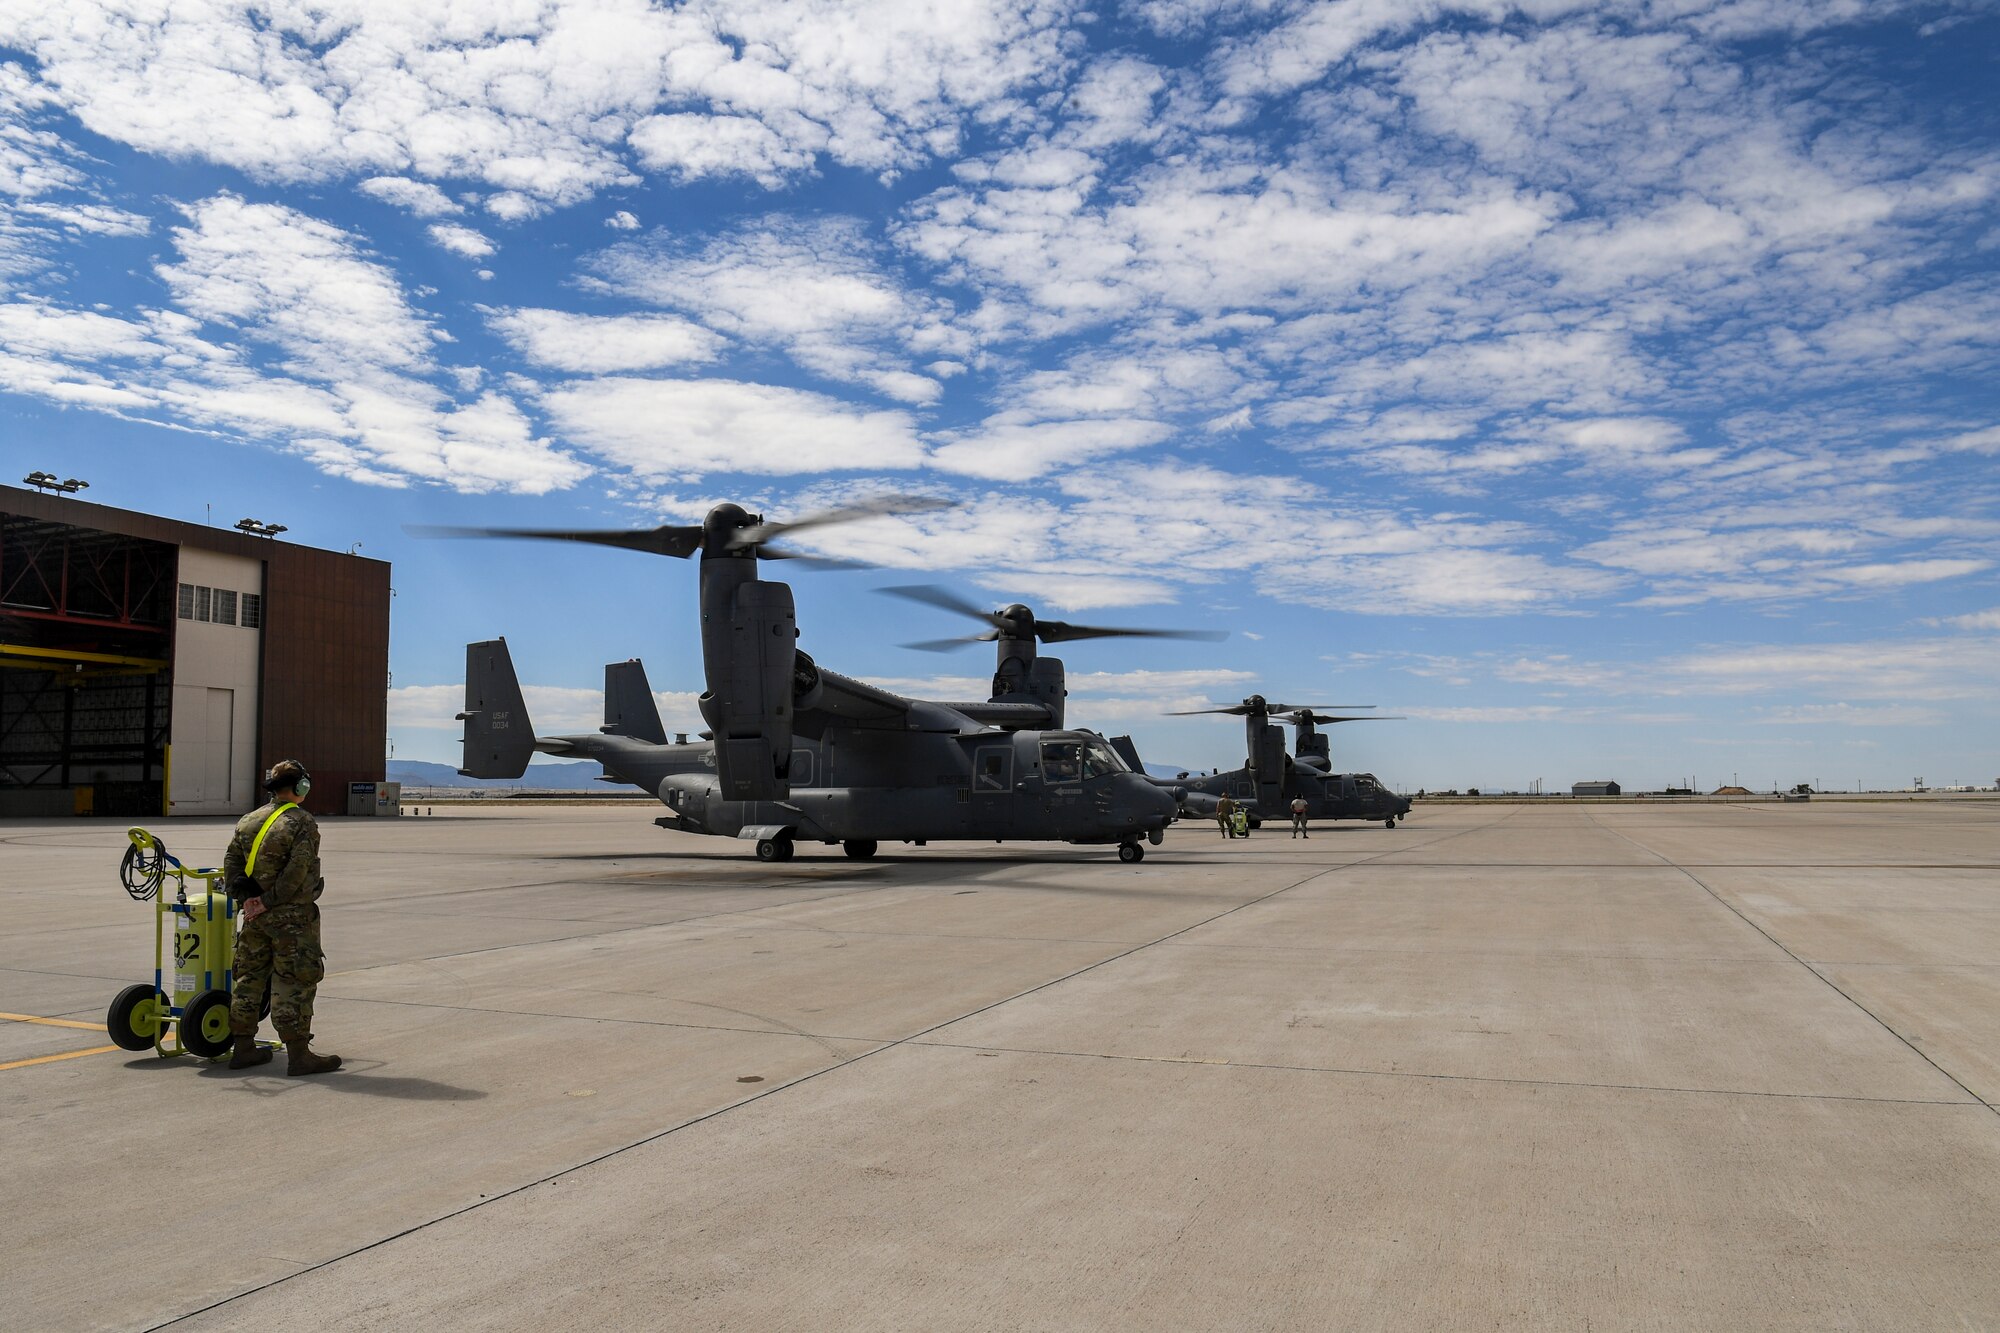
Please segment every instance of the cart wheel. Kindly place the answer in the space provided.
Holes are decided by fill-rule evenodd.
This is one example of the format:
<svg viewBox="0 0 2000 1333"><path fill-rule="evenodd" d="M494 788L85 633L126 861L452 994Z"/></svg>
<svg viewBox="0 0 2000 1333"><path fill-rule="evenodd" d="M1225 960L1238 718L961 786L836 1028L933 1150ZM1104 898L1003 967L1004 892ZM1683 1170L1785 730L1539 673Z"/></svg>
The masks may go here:
<svg viewBox="0 0 2000 1333"><path fill-rule="evenodd" d="M118 1047L130 1051L141 1051L153 1048L160 1026L161 1017L168 1007L166 1000L153 985L135 984L121 991L112 1003L107 1013L106 1026L109 1036Z"/></svg>
<svg viewBox="0 0 2000 1333"><path fill-rule="evenodd" d="M228 991L210 990L199 994L184 1007L180 1022L180 1043L186 1050L203 1058L213 1058L223 1055L230 1049L232 1042L229 1011L230 999Z"/></svg>
<svg viewBox="0 0 2000 1333"><path fill-rule="evenodd" d="M1119 857L1121 862L1134 863L1143 859L1145 852L1143 845L1136 842L1126 842L1119 845Z"/></svg>
<svg viewBox="0 0 2000 1333"><path fill-rule="evenodd" d="M878 841L870 839L850 839L843 844L845 853L850 859L865 860L873 858L878 850Z"/></svg>
<svg viewBox="0 0 2000 1333"><path fill-rule="evenodd" d="M778 839L766 838L757 840L755 851L759 861L774 862L784 859L783 850L783 845Z"/></svg>

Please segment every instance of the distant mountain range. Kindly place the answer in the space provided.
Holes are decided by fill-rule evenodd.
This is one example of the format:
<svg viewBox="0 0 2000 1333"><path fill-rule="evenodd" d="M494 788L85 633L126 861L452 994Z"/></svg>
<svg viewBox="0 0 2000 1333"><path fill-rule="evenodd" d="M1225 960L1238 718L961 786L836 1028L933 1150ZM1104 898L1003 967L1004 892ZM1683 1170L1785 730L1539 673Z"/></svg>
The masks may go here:
<svg viewBox="0 0 2000 1333"><path fill-rule="evenodd" d="M574 790L613 791L621 789L616 785L596 781L603 770L600 765L590 761L531 763L522 777L517 779L482 779L461 776L451 765L418 761L393 761L387 767L386 780L401 783L406 787L447 788L518 788L548 790Z"/></svg>

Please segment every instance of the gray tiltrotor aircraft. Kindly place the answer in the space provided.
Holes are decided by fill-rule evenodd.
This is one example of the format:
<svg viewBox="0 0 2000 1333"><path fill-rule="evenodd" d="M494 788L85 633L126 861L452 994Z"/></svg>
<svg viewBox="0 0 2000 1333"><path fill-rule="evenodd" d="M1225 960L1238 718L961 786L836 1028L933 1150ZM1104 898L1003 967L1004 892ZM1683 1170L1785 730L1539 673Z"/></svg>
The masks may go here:
<svg viewBox="0 0 2000 1333"><path fill-rule="evenodd" d="M699 555L700 612L705 685L698 704L708 728L699 743L668 743L641 666L633 661L606 669L606 724L598 736L534 737L504 640L468 645L463 773L478 777L519 777L534 750L601 762L607 779L651 790L673 813L655 821L670 829L753 840L760 860L788 860L799 840L843 845L850 858L873 857L882 841L1039 840L1118 845L1121 860L1138 861L1175 815L1176 797L1131 770L1100 735L1064 728L1063 664L1035 656L1032 616L1026 643L1002 630L993 698L986 701L945 703L907 698L823 668L799 648L791 587L759 578L759 558L803 558L771 543L784 532L883 513L941 507L942 501L899 498L812 516L790 524L768 523L731 503L715 507L702 524L637 531L427 529L433 535L535 538L584 542L682 558ZM1063 626L1070 639L1118 632Z"/></svg>
<svg viewBox="0 0 2000 1333"><path fill-rule="evenodd" d="M1380 821L1392 829L1398 818L1407 816L1412 802L1385 789L1372 774L1338 774L1331 771L1329 739L1317 727L1341 722L1401 720L1396 718L1347 716L1303 706L1270 703L1255 694L1237 704L1171 714L1181 716L1221 713L1244 716L1248 754L1245 767L1214 775L1183 776L1172 780L1181 789L1181 809L1188 814L1212 814L1221 795L1252 803L1256 818L1282 819L1289 813L1292 800L1302 797L1308 802L1308 818ZM1297 757L1286 754L1283 729L1270 721L1274 716L1289 719L1298 730Z"/></svg>

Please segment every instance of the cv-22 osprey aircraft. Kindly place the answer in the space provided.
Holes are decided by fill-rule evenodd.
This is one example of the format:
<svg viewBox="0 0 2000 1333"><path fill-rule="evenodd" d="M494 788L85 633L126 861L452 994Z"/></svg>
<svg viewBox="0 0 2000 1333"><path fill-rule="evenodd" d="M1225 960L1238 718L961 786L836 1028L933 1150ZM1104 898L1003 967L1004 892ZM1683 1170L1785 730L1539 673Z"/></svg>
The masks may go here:
<svg viewBox="0 0 2000 1333"><path fill-rule="evenodd" d="M637 530L421 529L427 535L523 538L591 543L680 558L699 555L699 597L705 689L697 703L708 726L701 744L667 744L642 671L635 662L607 668L607 734L536 738L503 640L468 646L463 773L478 777L519 777L535 751L600 760L610 777L649 789L673 812L655 822L674 830L751 840L763 861L789 860L801 840L842 845L850 858L871 858L883 841L1026 840L1118 845L1121 861L1137 862L1176 814L1176 796L1131 770L1100 735L1065 727L1062 662L1036 656L1031 615L1025 653L1018 633L996 632L1001 666L989 701L943 702L911 699L823 668L801 649L790 585L759 578L759 558L811 559L773 543L782 534L838 521L941 507L942 501L900 497L779 524L731 504L717 505L700 525ZM1095 637L1088 627L1065 626L1064 638Z"/></svg>
<svg viewBox="0 0 2000 1333"><path fill-rule="evenodd" d="M1385 789L1371 773L1332 773L1329 740L1317 727L1341 722L1400 720L1396 718L1348 716L1309 707L1269 703L1260 695L1252 695L1238 704L1173 713L1177 716L1223 714L1244 716L1248 757L1244 767L1214 775L1182 775L1173 779L1184 814L1212 814L1222 794L1251 805L1253 820L1285 818L1294 799L1305 798L1309 819L1382 821L1389 829L1410 811L1411 801ZM1297 757L1286 754L1283 728L1271 723L1273 716L1289 719L1298 729Z"/></svg>

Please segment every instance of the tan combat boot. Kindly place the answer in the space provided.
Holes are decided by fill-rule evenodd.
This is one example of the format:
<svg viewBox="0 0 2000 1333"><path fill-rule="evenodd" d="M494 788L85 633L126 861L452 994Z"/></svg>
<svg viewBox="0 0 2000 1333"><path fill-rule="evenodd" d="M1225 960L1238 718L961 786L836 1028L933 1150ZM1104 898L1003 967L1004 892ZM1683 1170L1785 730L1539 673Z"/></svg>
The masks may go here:
<svg viewBox="0 0 2000 1333"><path fill-rule="evenodd" d="M260 1047L257 1043L254 1029L247 1033L232 1029L234 1044L227 1068L238 1070L261 1065L271 1061L272 1053L268 1048Z"/></svg>
<svg viewBox="0 0 2000 1333"><path fill-rule="evenodd" d="M303 1033L295 1036L283 1034L288 1056L287 1075L293 1077L306 1076L335 1071L341 1067L342 1061L338 1055L313 1053L309 1046L313 1034Z"/></svg>

